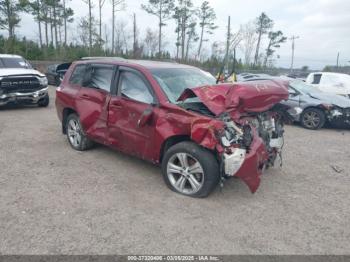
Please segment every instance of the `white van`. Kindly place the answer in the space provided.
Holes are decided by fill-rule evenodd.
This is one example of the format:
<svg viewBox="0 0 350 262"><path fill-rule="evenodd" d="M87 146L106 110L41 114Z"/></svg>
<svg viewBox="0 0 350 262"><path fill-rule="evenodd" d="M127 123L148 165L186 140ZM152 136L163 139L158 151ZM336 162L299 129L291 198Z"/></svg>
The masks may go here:
<svg viewBox="0 0 350 262"><path fill-rule="evenodd" d="M306 80L306 83L316 87L320 90L324 92L329 93L341 95L350 97L350 75L340 73L326 72L315 72L309 74Z"/></svg>

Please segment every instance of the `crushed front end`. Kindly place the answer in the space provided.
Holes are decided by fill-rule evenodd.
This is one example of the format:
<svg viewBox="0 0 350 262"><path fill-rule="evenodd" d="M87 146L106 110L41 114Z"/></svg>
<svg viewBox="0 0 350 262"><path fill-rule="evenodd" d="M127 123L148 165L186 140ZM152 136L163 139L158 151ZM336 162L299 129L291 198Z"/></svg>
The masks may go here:
<svg viewBox="0 0 350 262"><path fill-rule="evenodd" d="M245 182L253 193L256 191L260 183L260 177L263 170L274 165L278 156L281 157L284 138L283 137L284 130L282 121L275 112L268 111L268 112L253 114L241 119L240 123L236 123L228 114L224 114L221 119L224 123L224 128L217 133L218 139L220 141L221 149L219 153L221 157L221 178L238 177Z"/></svg>
<svg viewBox="0 0 350 262"><path fill-rule="evenodd" d="M209 149L216 151L220 162L220 173L223 180L230 177L238 177L244 181L253 193L256 191L260 183L260 177L263 170L274 165L279 155L281 161L282 149L284 141L283 137L284 133L282 116L275 109L275 105L288 98L288 83L283 81L253 81L249 83L224 84L213 86L207 86L188 89L180 96L179 101L183 101L188 98L197 97L211 111L215 118L210 120L203 119L192 123L191 132L191 139Z"/></svg>

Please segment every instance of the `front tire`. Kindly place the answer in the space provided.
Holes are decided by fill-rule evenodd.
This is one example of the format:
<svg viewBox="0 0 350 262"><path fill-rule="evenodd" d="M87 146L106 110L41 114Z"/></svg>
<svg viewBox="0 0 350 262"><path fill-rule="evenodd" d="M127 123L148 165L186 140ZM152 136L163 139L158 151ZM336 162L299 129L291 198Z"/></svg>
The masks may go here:
<svg viewBox="0 0 350 262"><path fill-rule="evenodd" d="M73 149L77 150L78 151L84 151L89 149L93 146L93 142L88 138L87 137L84 132L78 116L78 115L74 114L70 114L67 119L66 126L66 132L68 141Z"/></svg>
<svg viewBox="0 0 350 262"><path fill-rule="evenodd" d="M313 130L315 130L319 129L323 127L326 121L326 118L325 114L322 110L315 108L307 108L309 109L305 109L301 115L301 125L305 128Z"/></svg>
<svg viewBox="0 0 350 262"><path fill-rule="evenodd" d="M49 104L49 99L50 101L49 96L47 93L44 98L43 98L38 102L38 106L41 107L47 107Z"/></svg>
<svg viewBox="0 0 350 262"><path fill-rule="evenodd" d="M212 153L209 151L192 142L189 142L181 142L171 147L165 154L162 163L162 172L165 183L173 191L184 195L198 198L208 196L218 184L220 179L219 168L218 162Z"/></svg>

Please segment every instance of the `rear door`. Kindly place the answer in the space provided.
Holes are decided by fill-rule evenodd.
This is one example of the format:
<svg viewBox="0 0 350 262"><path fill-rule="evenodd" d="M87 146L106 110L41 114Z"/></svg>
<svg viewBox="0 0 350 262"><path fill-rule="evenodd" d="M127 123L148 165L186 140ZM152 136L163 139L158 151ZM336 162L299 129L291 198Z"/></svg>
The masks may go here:
<svg viewBox="0 0 350 262"><path fill-rule="evenodd" d="M114 78L116 69L115 66L106 64L87 64L85 71L85 76L82 85L76 98L76 107L79 113L81 123L86 134L91 138L101 143L106 143L107 139L107 133L108 105L110 98L111 84Z"/></svg>
<svg viewBox="0 0 350 262"><path fill-rule="evenodd" d="M110 134L110 143L114 146L129 154L135 155L145 159L152 160L152 147L154 139L156 117L154 113L149 121L144 125L140 126L140 120L143 114L154 110L154 107L157 101L152 88L150 84L142 73L136 70L126 67L119 67L117 86L115 92L110 101L108 122L108 126Z"/></svg>

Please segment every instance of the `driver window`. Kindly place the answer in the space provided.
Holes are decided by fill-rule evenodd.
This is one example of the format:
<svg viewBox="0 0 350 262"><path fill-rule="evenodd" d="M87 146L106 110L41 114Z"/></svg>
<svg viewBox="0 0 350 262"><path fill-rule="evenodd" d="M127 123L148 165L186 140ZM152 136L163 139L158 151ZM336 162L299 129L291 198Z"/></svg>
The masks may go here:
<svg viewBox="0 0 350 262"><path fill-rule="evenodd" d="M141 102L149 104L153 103L154 101L153 97L149 90L147 86L141 78L141 77L136 74L132 72L125 71L121 73L120 78L119 87L121 95L124 97L135 100Z"/></svg>

